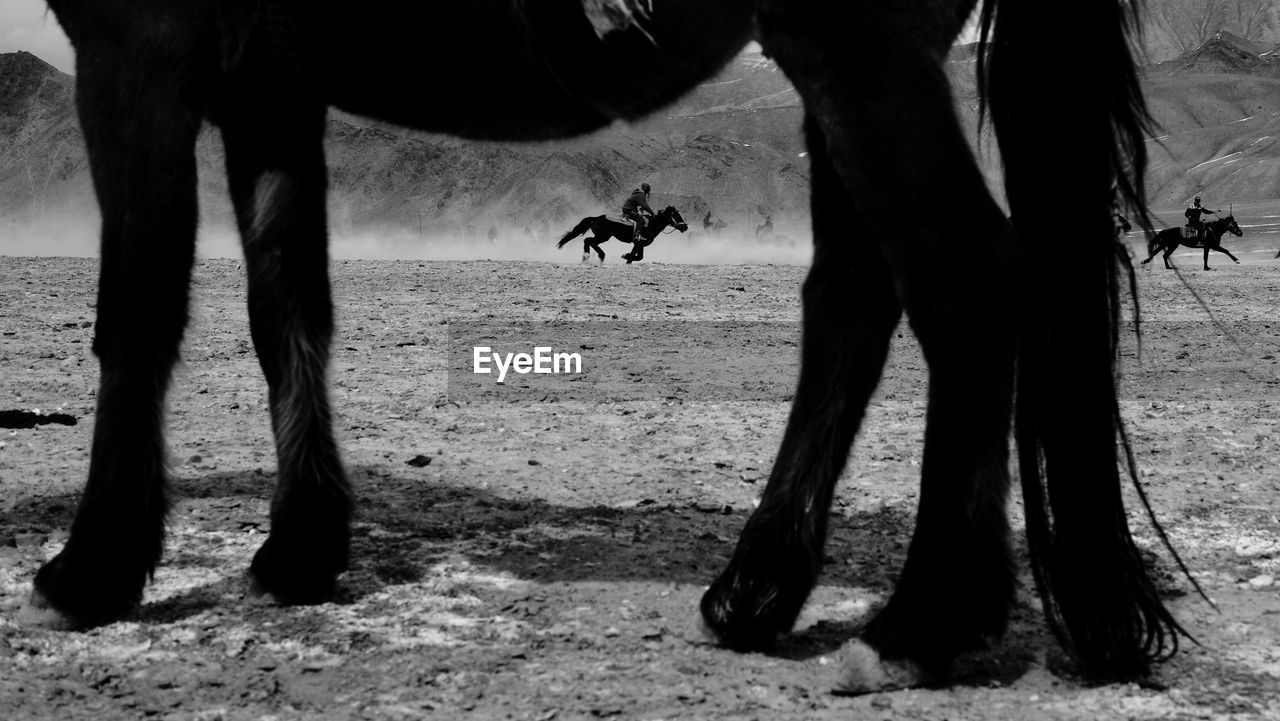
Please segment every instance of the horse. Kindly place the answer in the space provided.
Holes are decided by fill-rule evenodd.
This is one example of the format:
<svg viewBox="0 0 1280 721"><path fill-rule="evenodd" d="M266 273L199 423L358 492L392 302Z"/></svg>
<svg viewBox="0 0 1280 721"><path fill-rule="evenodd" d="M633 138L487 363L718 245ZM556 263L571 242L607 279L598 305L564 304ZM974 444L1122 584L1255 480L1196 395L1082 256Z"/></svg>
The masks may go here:
<svg viewBox="0 0 1280 721"><path fill-rule="evenodd" d="M1164 229L1151 236L1148 241L1149 256L1142 261L1143 266L1147 264L1162 250L1165 268L1170 269L1174 267L1169 260L1171 256L1179 246L1204 249L1203 266L1206 271L1213 270L1208 263L1210 250L1227 254L1237 265L1240 261L1221 245L1221 239L1228 231L1240 238L1243 233L1233 216L1228 215L1205 224L1205 237L1201 239L1184 237L1182 229L1177 227Z"/></svg>
<svg viewBox="0 0 1280 721"><path fill-rule="evenodd" d="M772 235L774 227L771 216L766 216L766 219L764 223L756 227L755 234L756 239L758 240L762 237L766 237Z"/></svg>
<svg viewBox="0 0 1280 721"><path fill-rule="evenodd" d="M1142 199L1148 117L1128 44L1139 4L1120 0L1083 0L1074 7L1091 20L1089 54L1043 52L1078 41L1078 28L1046 17L1035 0L987 0L981 10L978 73L984 123L991 123L1004 164L1010 223L991 195L957 118L944 63L977 0L906 0L873 4L814 0L480 0L429 3L244 1L48 0L76 51L77 108L101 216L101 258L93 349L101 368L88 476L64 548L37 571L22 620L61 629L107 624L133 614L161 556L170 501L163 437L165 398L187 320L198 214L196 140L206 122L222 134L230 194L246 260L251 335L266 382L279 466L267 537L249 565L250 590L285 605L323 602L348 566L354 497L333 435L327 376L334 325L327 252L325 130L328 108L473 140L533 141L573 137L652 113L711 76L755 39L791 81L803 103L814 253L801 294L802 361L791 410L766 487L725 565L701 597L700 619L709 636L729 650L768 650L791 628L820 576L834 490L904 314L929 361L928 402L917 522L896 587L855 639L837 686L848 694L944 682L957 657L1003 635L1017 586L1008 519L1010 432L1016 442L1030 563L1048 628L1082 671L1102 679L1132 679L1175 652L1185 631L1162 602L1128 529L1121 479L1137 480L1116 397L1119 290L1124 271L1111 220L1112 183L1149 228ZM1062 113L1060 88L1093 77L1091 101ZM950 261L958 238L977 257L963 274ZM1079 247L1079 263L1054 264L1052 253L1069 242ZM1075 197L1073 224L1061 224L1058 197ZM1043 164L1043 138L1070 164Z"/></svg>
<svg viewBox="0 0 1280 721"><path fill-rule="evenodd" d="M643 259L643 248L651 244L660 232L671 226L683 233L688 230L688 226L679 211L672 206L668 206L653 216L640 233L641 238L638 242L632 240L635 236L634 227L630 222L614 219L604 215L583 218L576 226L561 237L556 246L561 249L573 239L590 231L592 235L583 237L583 263L589 259L591 250L596 252L599 262L603 263L606 256L599 244L615 238L624 242L633 242L633 251L622 256L629 263Z"/></svg>

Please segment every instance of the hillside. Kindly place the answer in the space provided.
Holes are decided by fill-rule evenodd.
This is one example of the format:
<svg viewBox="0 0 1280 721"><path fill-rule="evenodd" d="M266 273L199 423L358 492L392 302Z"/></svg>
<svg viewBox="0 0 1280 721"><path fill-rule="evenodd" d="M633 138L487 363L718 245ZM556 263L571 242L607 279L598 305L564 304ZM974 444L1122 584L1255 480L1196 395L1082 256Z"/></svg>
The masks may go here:
<svg viewBox="0 0 1280 721"><path fill-rule="evenodd" d="M1219 34L1226 34L1256 45L1255 55L1280 44L1280 3L1275 0L1144 0L1142 19L1142 42L1148 63L1161 63L1192 53ZM1083 24L1082 33L1087 36L1087 24Z"/></svg>
<svg viewBox="0 0 1280 721"><path fill-rule="evenodd" d="M1274 49L1221 32L1201 46L1180 57L1148 68L1143 87L1157 127L1147 147L1150 157L1148 184L1150 202L1155 206L1183 204L1199 193L1214 207L1234 202L1280 198L1280 69L1280 59Z"/></svg>

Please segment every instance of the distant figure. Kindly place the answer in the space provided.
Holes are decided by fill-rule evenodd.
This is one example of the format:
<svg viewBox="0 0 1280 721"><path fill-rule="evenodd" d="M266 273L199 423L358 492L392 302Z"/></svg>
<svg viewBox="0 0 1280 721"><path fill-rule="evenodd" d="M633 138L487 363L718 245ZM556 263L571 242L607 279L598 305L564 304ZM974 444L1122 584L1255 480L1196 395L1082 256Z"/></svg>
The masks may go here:
<svg viewBox="0 0 1280 721"><path fill-rule="evenodd" d="M1193 199L1193 204L1184 211L1184 216L1188 219L1187 228L1191 231L1189 235L1202 240L1204 236L1205 225L1201 218L1202 214L1217 214L1217 212L1201 207L1201 197L1197 196Z"/></svg>
<svg viewBox="0 0 1280 721"><path fill-rule="evenodd" d="M491 225L487 233L488 240L491 245L497 242L498 232L495 226Z"/></svg>
<svg viewBox="0 0 1280 721"><path fill-rule="evenodd" d="M759 239L763 237L771 235L773 231L772 215L766 215L765 223L757 227L755 233L756 238Z"/></svg>
<svg viewBox="0 0 1280 721"><path fill-rule="evenodd" d="M727 222L720 218L713 219L711 211L707 211L703 221L704 232L711 234L718 234L727 226Z"/></svg>
<svg viewBox="0 0 1280 721"><path fill-rule="evenodd" d="M647 217L652 217L654 213L649 204L650 186L647 182L641 184L640 188L634 190L622 206L622 216L632 221L635 225L631 242L636 242L642 237L641 233L647 222Z"/></svg>

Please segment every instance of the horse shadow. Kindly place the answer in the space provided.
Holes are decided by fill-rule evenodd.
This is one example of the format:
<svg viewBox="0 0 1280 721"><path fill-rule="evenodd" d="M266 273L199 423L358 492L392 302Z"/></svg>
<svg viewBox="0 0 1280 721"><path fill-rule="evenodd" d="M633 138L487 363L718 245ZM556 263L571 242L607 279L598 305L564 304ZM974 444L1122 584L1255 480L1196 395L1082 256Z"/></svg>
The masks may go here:
<svg viewBox="0 0 1280 721"><path fill-rule="evenodd" d="M419 474L378 464L350 468L352 480L361 493L353 535L350 568L342 577L332 602L349 605L391 587L425 580L432 566L458 553L477 565L539 584L650 581L704 586L726 562L750 509L699 503L678 505L643 499L626 507L561 505L536 498L513 498L475 487L425 482ZM911 511L886 506L865 512L841 508L833 513L821 584L887 597L894 588L915 523ZM188 502L214 502L219 518L205 521L202 530L265 531L270 526L263 509L277 485L275 473L257 469L209 473L175 482L178 514ZM961 660L949 683L987 684L1020 676L1049 644L1037 615L1022 606L1015 609L1006 641L985 652ZM222 567L218 579L161 599L144 601L135 618L143 624L167 624L227 608L227 598L243 595L247 589L246 568ZM866 616L855 620L823 620L782 637L770 654L788 660L804 660L836 652L860 633ZM7 529L49 534L70 526L78 494L16 498L7 517L0 521L0 536ZM263 601L237 609L250 622L269 619L275 607ZM169 564L192 562L192 557L176 559L170 543Z"/></svg>

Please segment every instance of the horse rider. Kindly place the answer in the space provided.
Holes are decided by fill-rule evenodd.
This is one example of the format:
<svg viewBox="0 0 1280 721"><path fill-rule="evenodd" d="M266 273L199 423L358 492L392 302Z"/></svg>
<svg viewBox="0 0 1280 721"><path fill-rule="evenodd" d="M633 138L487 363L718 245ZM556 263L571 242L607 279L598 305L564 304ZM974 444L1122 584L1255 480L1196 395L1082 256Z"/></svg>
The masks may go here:
<svg viewBox="0 0 1280 721"><path fill-rule="evenodd" d="M1211 214L1216 215L1215 211L1210 210L1201 206L1201 198L1197 196L1193 199L1193 204L1184 211L1184 215L1188 220L1187 226L1195 232L1197 238L1203 239L1205 236L1205 223L1201 219L1202 214Z"/></svg>
<svg viewBox="0 0 1280 721"><path fill-rule="evenodd" d="M641 184L640 188L633 190L630 196L624 203L622 207L622 216L635 222L632 243L639 242L642 238L641 232L647 223L647 217L652 217L654 212L649 205L650 186L647 182Z"/></svg>

